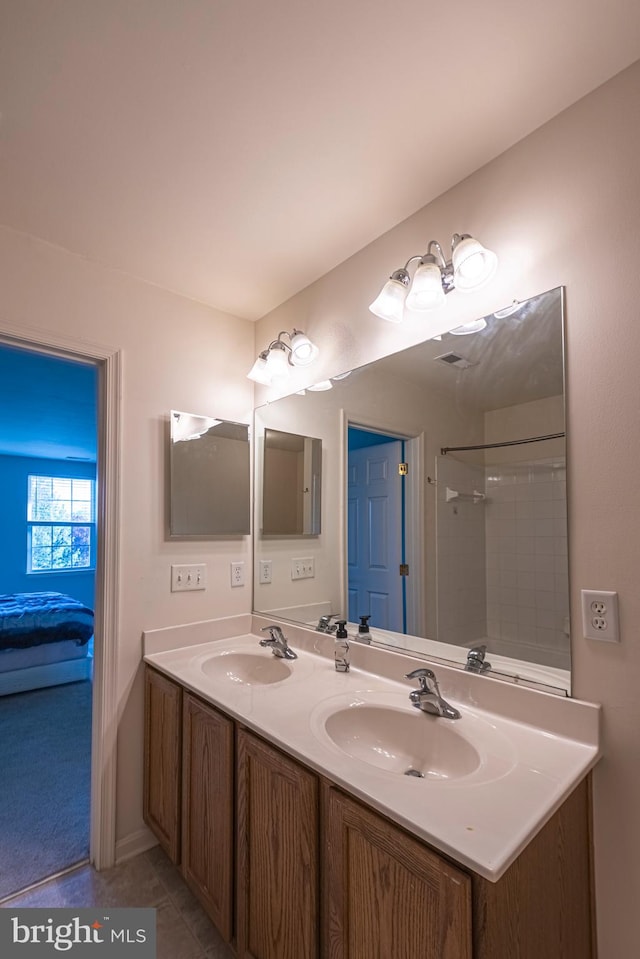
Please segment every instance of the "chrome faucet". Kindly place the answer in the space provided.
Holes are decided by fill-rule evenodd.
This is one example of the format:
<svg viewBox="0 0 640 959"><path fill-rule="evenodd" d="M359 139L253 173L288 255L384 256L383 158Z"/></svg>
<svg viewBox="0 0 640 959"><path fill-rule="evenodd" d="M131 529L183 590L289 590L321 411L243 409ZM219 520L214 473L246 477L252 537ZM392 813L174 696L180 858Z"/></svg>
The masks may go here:
<svg viewBox="0 0 640 959"><path fill-rule="evenodd" d="M449 704L441 697L437 680L433 671L426 668L417 668L404 677L408 679L418 678L420 688L411 692L410 697L413 706L425 712L446 718L453 719L460 719L460 712Z"/></svg>
<svg viewBox="0 0 640 959"><path fill-rule="evenodd" d="M280 626L276 625L270 625L261 628L261 631L269 631L269 638L260 639L260 646L271 648L273 655L276 657L290 660L297 659L297 655L289 646Z"/></svg>
<svg viewBox="0 0 640 959"><path fill-rule="evenodd" d="M336 625L331 623L332 619L340 614L325 614L320 616L318 623L315 627L317 631L325 633L331 633L335 632L337 628Z"/></svg>
<svg viewBox="0 0 640 959"><path fill-rule="evenodd" d="M476 673L483 673L491 670L491 663L485 660L487 648L484 644L469 650L465 667L466 670Z"/></svg>

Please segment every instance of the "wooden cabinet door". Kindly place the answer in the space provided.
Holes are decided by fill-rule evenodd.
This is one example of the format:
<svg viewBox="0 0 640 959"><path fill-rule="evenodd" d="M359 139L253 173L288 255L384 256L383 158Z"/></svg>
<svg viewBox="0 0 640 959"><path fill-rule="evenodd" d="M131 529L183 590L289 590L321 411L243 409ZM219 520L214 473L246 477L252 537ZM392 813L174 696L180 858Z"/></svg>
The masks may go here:
<svg viewBox="0 0 640 959"><path fill-rule="evenodd" d="M180 686L160 673L146 666L145 673L144 764L143 817L172 861L178 865L180 860L181 751L182 705L182 690Z"/></svg>
<svg viewBox="0 0 640 959"><path fill-rule="evenodd" d="M324 834L323 849L323 956L328 959L471 959L471 878L403 831L329 785L323 789Z"/></svg>
<svg viewBox="0 0 640 959"><path fill-rule="evenodd" d="M238 873L237 951L240 959L316 959L318 952L318 784L316 776L243 729L238 731L238 803L237 807L238 849L237 869Z"/></svg>
<svg viewBox="0 0 640 959"><path fill-rule="evenodd" d="M233 935L234 794L234 776L233 753L234 726L232 721L212 707L185 692L183 708L183 733L182 870L183 876L224 938L229 942Z"/></svg>

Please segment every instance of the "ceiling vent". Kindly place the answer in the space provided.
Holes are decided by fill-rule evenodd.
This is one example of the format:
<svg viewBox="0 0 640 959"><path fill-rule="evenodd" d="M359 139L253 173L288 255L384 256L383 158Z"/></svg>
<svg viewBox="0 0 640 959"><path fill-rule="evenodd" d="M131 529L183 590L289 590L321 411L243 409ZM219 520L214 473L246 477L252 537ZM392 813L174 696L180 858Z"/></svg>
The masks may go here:
<svg viewBox="0 0 640 959"><path fill-rule="evenodd" d="M466 369L476 364L472 363L457 353L452 351L433 358L436 360L446 365L460 369Z"/></svg>

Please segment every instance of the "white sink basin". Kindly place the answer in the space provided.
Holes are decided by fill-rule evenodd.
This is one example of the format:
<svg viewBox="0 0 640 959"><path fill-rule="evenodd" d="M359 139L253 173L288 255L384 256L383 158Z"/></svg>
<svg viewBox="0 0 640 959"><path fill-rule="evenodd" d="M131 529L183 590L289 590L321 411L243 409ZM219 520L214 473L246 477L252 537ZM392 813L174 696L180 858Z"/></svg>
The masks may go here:
<svg viewBox="0 0 640 959"><path fill-rule="evenodd" d="M322 704L311 714L311 727L316 737L346 757L360 761L388 773L424 782L452 784L461 779L485 782L498 778L507 773L516 762L516 751L512 743L489 722L466 709L459 720L449 720L426 713L411 706L403 693L361 691L356 694L337 697Z"/></svg>
<svg viewBox="0 0 640 959"><path fill-rule="evenodd" d="M225 679L230 682L246 685L266 685L281 682L289 678L292 673L292 666L295 662L274 657L269 651L262 653L247 651L225 651L207 658L201 664L202 671L207 675L215 679Z"/></svg>
<svg viewBox="0 0 640 959"><path fill-rule="evenodd" d="M481 760L476 748L454 730L453 725L415 709L401 709L385 706L363 704L360 708L344 708L330 715L325 722L326 733L344 752L353 757L392 772L430 779L453 779L469 775L480 766Z"/></svg>

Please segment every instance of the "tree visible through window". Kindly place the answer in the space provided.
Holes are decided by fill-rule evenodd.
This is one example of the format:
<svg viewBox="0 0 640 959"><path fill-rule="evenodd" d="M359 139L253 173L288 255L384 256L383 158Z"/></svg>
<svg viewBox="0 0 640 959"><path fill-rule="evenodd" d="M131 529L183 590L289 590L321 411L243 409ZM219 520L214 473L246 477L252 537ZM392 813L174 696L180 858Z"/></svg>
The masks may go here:
<svg viewBox="0 0 640 959"><path fill-rule="evenodd" d="M94 497L95 480L30 475L28 479L28 572L35 572L83 569L91 568L95 534Z"/></svg>

